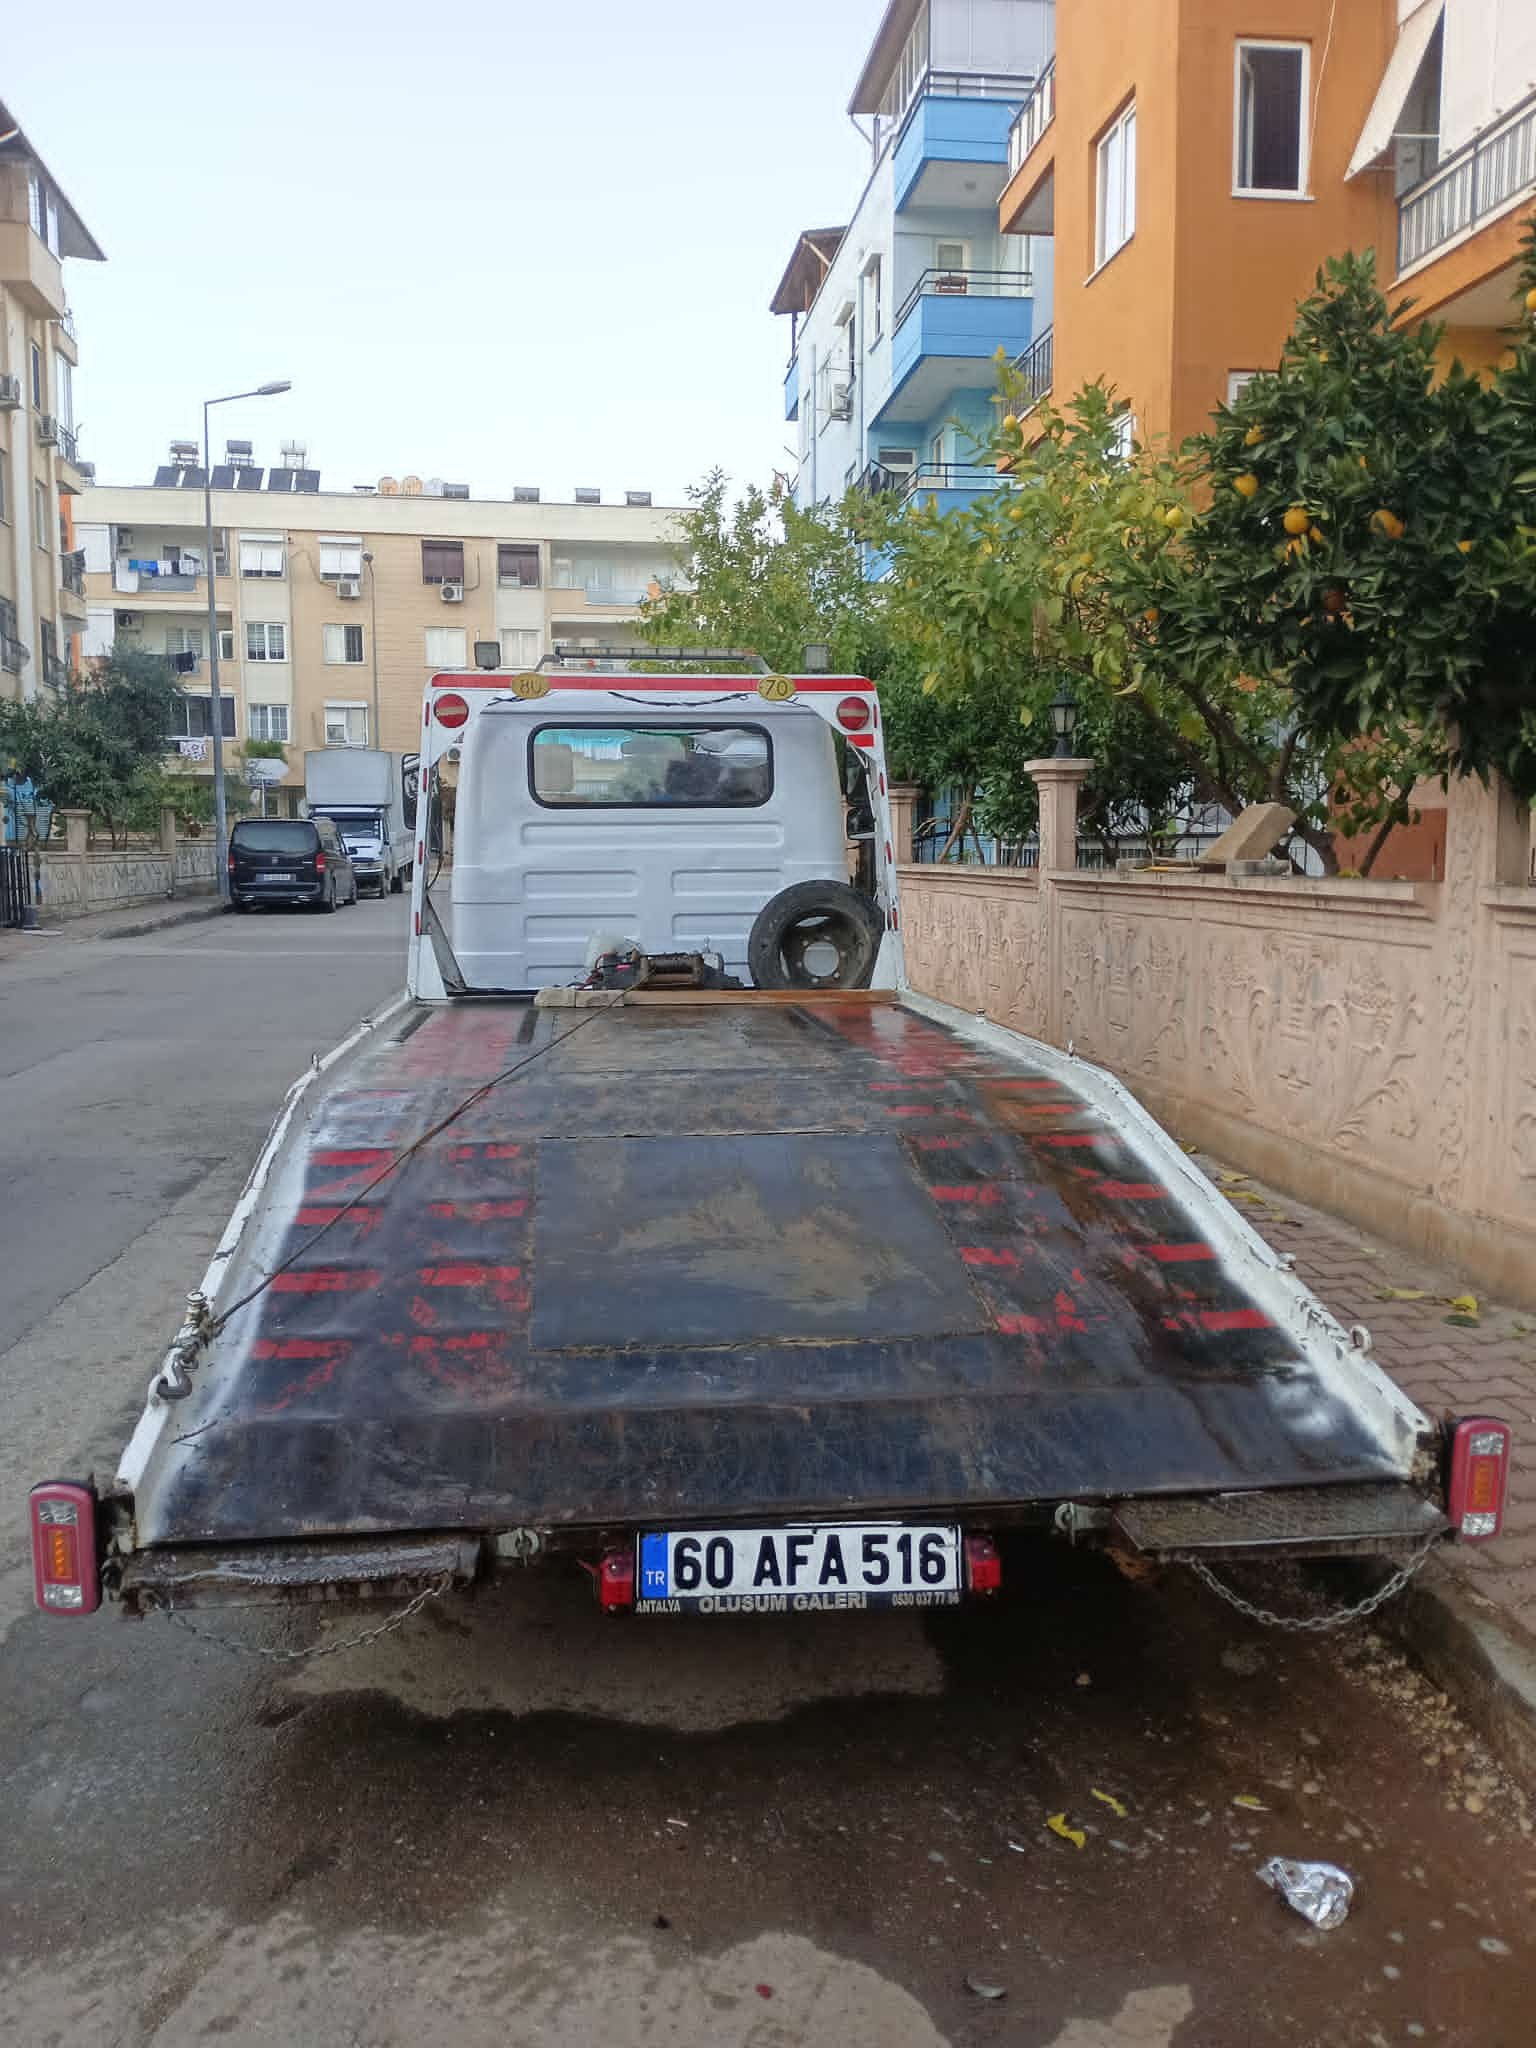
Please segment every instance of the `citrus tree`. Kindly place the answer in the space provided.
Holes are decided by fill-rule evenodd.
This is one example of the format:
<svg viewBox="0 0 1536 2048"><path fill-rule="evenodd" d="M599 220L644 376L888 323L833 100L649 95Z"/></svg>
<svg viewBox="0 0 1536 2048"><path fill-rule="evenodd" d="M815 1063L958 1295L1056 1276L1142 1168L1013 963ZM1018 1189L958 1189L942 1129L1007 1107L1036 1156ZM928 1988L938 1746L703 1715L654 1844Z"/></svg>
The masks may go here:
<svg viewBox="0 0 1536 2048"><path fill-rule="evenodd" d="M1333 860L1314 764L1307 759L1283 686L1209 665L1197 674L1170 656L1164 646L1161 599L1178 575L1197 500L1187 469L1154 451L1126 448L1123 412L1109 387L1096 382L1059 410L1046 401L1024 422L1008 409L983 452L1002 472L999 489L958 510L940 512L934 499L901 508L872 507L865 529L890 561L890 627L917 655L923 687L942 700L963 700L990 679L1001 679L1014 718L1044 736L1049 703L1065 681L1079 706L1078 745L1098 761L1095 778L1104 808L1153 829L1183 801L1215 798L1234 812L1257 800L1281 799L1303 815L1299 829L1327 866ZM1002 405L1012 406L1020 390L1014 372L999 364Z"/></svg>
<svg viewBox="0 0 1536 2048"><path fill-rule="evenodd" d="M1408 306L1388 307L1369 255L1330 261L1302 307L1276 373L1257 376L1186 450L1188 473L1205 485L1205 502L1170 558L1147 566L1162 658L1209 688L1238 673L1285 692L1293 724L1324 763L1337 816L1348 831L1375 830L1369 861L1394 825L1410 817L1412 785L1425 775L1501 770L1524 797L1536 799L1536 718L1529 679L1536 628L1536 362L1528 313L1509 365L1484 382L1457 365L1438 372L1439 328L1403 325ZM1523 287L1536 309L1536 273L1528 259Z"/></svg>

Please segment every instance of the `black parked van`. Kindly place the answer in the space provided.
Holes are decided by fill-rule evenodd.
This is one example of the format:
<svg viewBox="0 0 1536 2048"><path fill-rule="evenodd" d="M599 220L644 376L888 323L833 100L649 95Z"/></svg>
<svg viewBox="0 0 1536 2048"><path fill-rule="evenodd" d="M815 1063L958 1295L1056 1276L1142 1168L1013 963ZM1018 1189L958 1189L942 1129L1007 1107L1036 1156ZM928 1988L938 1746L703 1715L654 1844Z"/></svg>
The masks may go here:
<svg viewBox="0 0 1536 2048"><path fill-rule="evenodd" d="M327 818L309 820L247 819L237 822L231 831L228 862L230 896L236 910L244 911L262 902L314 907L328 912L358 899L357 878L334 824Z"/></svg>

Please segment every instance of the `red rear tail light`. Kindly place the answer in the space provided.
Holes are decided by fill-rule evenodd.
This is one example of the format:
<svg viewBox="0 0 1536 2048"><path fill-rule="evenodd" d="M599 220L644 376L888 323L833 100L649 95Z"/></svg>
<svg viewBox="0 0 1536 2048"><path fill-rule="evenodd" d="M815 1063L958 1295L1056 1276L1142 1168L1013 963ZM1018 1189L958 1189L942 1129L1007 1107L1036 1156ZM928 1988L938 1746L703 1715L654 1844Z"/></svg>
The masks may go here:
<svg viewBox="0 0 1536 2048"><path fill-rule="evenodd" d="M848 733L863 732L871 723L871 710L867 699L851 695L839 700L835 713L837 724Z"/></svg>
<svg viewBox="0 0 1536 2048"><path fill-rule="evenodd" d="M966 1569L966 1580L969 1591L976 1594L989 1594L999 1590L1001 1582L1001 1561L993 1539L984 1535L971 1535L964 1538L964 1550Z"/></svg>
<svg viewBox="0 0 1536 2048"><path fill-rule="evenodd" d="M611 1610L632 1607L635 1601L634 1579L635 1563L633 1547L611 1550L604 1555L597 1577L599 1601L602 1609Z"/></svg>
<svg viewBox="0 0 1536 2048"><path fill-rule="evenodd" d="M76 1482L54 1481L37 1485L29 1495L36 1606L53 1613L80 1614L92 1612L101 1604L96 1549L95 1500L90 1488Z"/></svg>
<svg viewBox="0 0 1536 2048"><path fill-rule="evenodd" d="M315 856L315 865L317 873L324 873L326 869L326 854L322 851L318 851Z"/></svg>
<svg viewBox="0 0 1536 2048"><path fill-rule="evenodd" d="M438 722L448 729L458 729L468 722L470 706L462 695L450 692L438 696L435 701L434 714Z"/></svg>
<svg viewBox="0 0 1536 2048"><path fill-rule="evenodd" d="M1458 1421L1453 1430L1447 1511L1455 1536L1462 1541L1485 1542L1500 1533L1507 1486L1511 1433L1508 1424L1490 1418L1471 1418Z"/></svg>
<svg viewBox="0 0 1536 2048"><path fill-rule="evenodd" d="M227 866L230 873L235 872L236 862L234 853L232 849L227 856Z"/></svg>

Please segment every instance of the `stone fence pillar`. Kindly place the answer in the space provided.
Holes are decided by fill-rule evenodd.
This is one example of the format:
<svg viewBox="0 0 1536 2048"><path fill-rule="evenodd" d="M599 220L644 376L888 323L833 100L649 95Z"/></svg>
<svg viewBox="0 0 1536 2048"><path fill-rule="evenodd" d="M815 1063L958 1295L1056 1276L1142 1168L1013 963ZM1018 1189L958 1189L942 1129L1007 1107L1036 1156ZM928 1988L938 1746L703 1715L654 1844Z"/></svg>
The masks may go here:
<svg viewBox="0 0 1536 2048"><path fill-rule="evenodd" d="M892 841L896 863L911 863L914 857L915 812L922 791L918 784L893 782L888 786L892 818Z"/></svg>
<svg viewBox="0 0 1536 2048"><path fill-rule="evenodd" d="M72 858L83 858L88 850L90 814L86 809L66 809L62 813L65 824L67 855Z"/></svg>
<svg viewBox="0 0 1536 2048"><path fill-rule="evenodd" d="M1062 1043L1062 1009L1059 964L1061 941L1056 876L1075 872L1079 792L1095 764L1091 757L1052 756L1024 763L1039 792L1038 971L1042 984L1035 993L1041 1036L1051 1043Z"/></svg>

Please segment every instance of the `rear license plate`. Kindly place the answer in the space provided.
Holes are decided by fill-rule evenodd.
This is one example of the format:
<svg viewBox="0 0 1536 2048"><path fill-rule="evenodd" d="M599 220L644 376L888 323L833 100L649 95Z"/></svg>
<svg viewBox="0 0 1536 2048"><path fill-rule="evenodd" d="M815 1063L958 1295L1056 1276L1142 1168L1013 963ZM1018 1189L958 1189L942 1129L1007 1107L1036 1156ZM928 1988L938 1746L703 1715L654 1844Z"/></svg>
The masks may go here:
<svg viewBox="0 0 1536 2048"><path fill-rule="evenodd" d="M771 1613L958 1604L962 1587L959 1531L955 1527L861 1524L643 1534L638 1541L636 1612Z"/></svg>
<svg viewBox="0 0 1536 2048"><path fill-rule="evenodd" d="M257 882L266 883L284 883L290 880L291 876L287 871L281 872L260 872L254 878Z"/></svg>

